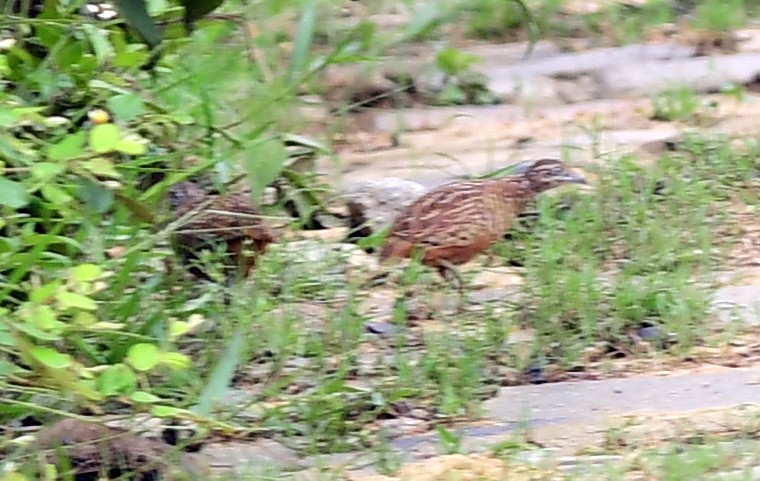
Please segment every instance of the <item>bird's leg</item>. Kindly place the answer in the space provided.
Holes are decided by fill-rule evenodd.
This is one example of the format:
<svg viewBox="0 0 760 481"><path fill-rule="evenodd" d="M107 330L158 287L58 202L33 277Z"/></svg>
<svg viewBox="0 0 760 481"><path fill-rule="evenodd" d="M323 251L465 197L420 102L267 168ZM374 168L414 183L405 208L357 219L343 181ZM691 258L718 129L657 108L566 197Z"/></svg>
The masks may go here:
<svg viewBox="0 0 760 481"><path fill-rule="evenodd" d="M437 262L438 266L437 267L439 274L453 286L457 289L459 296L459 306L460 312L463 308L465 303L464 282L460 272L456 266L450 262L444 259L439 259Z"/></svg>

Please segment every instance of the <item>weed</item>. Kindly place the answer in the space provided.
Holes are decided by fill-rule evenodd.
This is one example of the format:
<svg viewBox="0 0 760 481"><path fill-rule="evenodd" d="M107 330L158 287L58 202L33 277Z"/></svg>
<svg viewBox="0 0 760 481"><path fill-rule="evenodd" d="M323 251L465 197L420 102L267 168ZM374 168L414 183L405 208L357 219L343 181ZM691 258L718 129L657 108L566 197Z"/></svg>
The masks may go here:
<svg viewBox="0 0 760 481"><path fill-rule="evenodd" d="M727 1L707 0L698 4L695 10L694 17L694 23L695 27L706 30L720 32L726 32L734 29L740 26L744 19L745 11L745 4L744 0L733 0Z"/></svg>
<svg viewBox="0 0 760 481"><path fill-rule="evenodd" d="M687 120L695 114L700 105L700 101L689 87L685 86L670 89L656 96L653 100L654 111L652 115L652 119L666 121Z"/></svg>

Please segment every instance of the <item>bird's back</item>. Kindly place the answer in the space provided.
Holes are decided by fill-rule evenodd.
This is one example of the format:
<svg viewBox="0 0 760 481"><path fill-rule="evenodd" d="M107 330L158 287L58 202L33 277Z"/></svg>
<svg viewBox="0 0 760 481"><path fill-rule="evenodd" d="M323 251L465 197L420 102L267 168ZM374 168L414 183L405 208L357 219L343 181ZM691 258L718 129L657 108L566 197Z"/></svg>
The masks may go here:
<svg viewBox="0 0 760 481"><path fill-rule="evenodd" d="M181 227L182 231L203 230L213 230L208 234L221 239L232 239L244 237L255 237L257 241L271 242L274 238L272 231L262 220L260 212L252 203L248 196L241 192L224 195L213 195L205 194L198 187L189 188L183 187L182 195L174 210L175 219L181 217L189 213L203 204L210 201L212 202L186 224Z"/></svg>
<svg viewBox="0 0 760 481"><path fill-rule="evenodd" d="M427 258L437 255L455 257L457 262L472 256L469 251L484 249L483 245L492 242L506 231L516 215L516 209L513 200L519 193L519 186L509 178L491 180L455 182L436 188L419 198L401 212L391 227L380 254L381 260L397 257L408 257L416 246L425 250Z"/></svg>

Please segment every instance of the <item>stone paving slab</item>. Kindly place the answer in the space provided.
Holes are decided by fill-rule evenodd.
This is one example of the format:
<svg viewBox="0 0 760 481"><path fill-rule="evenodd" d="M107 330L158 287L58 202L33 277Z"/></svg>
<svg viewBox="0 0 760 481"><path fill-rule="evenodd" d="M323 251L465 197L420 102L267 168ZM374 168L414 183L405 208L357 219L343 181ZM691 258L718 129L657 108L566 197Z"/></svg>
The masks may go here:
<svg viewBox="0 0 760 481"><path fill-rule="evenodd" d="M574 382L561 382L548 384L507 387L501 389L498 395L485 403L485 411L490 418L503 422L535 421L572 422L602 421L605 417L646 412L671 413L695 410L721 408L758 403L760 399L760 366L751 368L711 368L696 372L691 371L673 375L663 376L654 375L594 381Z"/></svg>

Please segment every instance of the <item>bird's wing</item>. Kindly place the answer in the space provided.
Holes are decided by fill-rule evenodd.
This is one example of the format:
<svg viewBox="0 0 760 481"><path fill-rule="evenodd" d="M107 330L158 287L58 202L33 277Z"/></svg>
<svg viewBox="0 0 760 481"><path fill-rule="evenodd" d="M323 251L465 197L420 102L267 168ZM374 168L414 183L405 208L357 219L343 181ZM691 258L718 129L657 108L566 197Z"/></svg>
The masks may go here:
<svg viewBox="0 0 760 481"><path fill-rule="evenodd" d="M457 184L451 184L427 193L408 206L397 218L390 230L388 237L394 237L406 242L431 246L467 244L471 234L486 224L483 211L482 182L462 182Z"/></svg>

